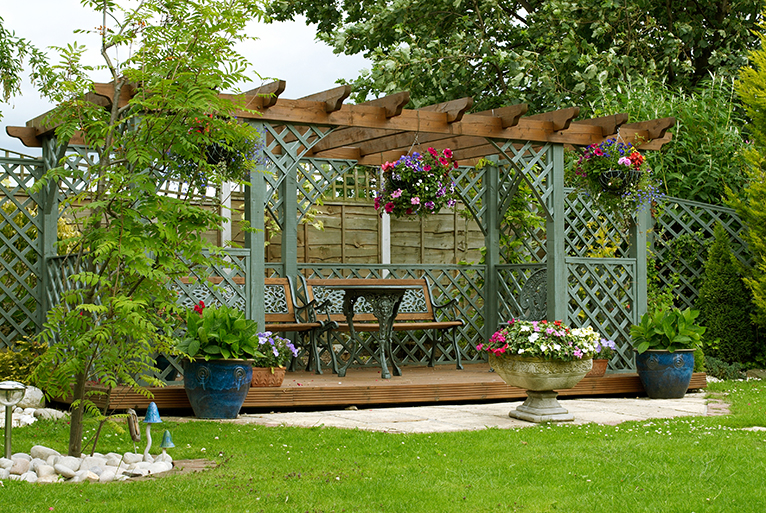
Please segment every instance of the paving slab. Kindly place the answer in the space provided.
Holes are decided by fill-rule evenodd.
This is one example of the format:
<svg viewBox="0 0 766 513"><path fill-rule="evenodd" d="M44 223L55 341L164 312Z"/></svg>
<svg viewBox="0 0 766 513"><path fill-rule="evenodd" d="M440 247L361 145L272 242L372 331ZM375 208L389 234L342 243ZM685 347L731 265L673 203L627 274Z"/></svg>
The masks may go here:
<svg viewBox="0 0 766 513"><path fill-rule="evenodd" d="M355 410L351 409L313 412L289 412L240 415L235 422L271 426L286 426L309 427L325 426L396 433L413 433L466 431L493 428L507 429L529 427L537 424L509 417L509 412L520 405L522 401L480 404L434 405L407 407L392 407ZM704 392L686 394L682 399L616 398L589 398L579 399L559 398L560 404L575 416L573 424L586 424L590 423L616 425L626 421L635 421L671 418L685 416L702 416L726 413L718 409L708 409L709 400Z"/></svg>

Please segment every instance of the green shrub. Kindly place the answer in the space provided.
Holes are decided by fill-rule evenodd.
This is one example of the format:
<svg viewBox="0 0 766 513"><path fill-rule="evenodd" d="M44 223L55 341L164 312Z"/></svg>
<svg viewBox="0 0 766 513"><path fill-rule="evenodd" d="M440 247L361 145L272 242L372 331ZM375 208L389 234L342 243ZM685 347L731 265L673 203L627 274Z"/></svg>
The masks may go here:
<svg viewBox="0 0 766 513"><path fill-rule="evenodd" d="M21 382L27 385L34 385L30 380L30 376L35 365L35 359L47 351L47 344L25 338L15 342L14 349L7 348L0 350L0 381L9 380Z"/></svg>
<svg viewBox="0 0 766 513"><path fill-rule="evenodd" d="M729 238L724 228L719 223L714 230L715 239L708 253L704 277L696 305L701 312L700 322L706 326L707 330L703 337L703 346L708 355L729 363L739 362L744 363L753 361L757 355L757 329L752 320L753 311L752 294L744 283L741 265L730 250Z"/></svg>
<svg viewBox="0 0 766 513"><path fill-rule="evenodd" d="M730 364L711 356L706 356L705 359L706 370L707 374L716 378L724 380L729 380L742 379L746 377L741 365L737 363Z"/></svg>

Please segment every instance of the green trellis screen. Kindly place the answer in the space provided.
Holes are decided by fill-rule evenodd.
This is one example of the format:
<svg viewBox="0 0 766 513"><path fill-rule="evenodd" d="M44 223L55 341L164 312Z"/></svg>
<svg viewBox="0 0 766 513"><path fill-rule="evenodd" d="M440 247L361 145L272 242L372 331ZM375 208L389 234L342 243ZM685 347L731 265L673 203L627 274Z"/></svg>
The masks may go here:
<svg viewBox="0 0 766 513"><path fill-rule="evenodd" d="M481 168L459 167L453 173L466 212L474 219L495 251L488 251L485 263L466 265L328 264L300 263L288 244L282 244L283 259L260 271L251 265L253 254L249 248L231 251L231 268L212 270L222 281L221 288L203 290L188 283L175 283L183 300L194 300L211 293L216 301L241 307L253 318L259 314L251 292L266 275L290 276L300 272L309 277L428 277L433 285L435 301L457 298L459 312L465 323L460 335L460 350L466 363L483 359L473 348L503 320L524 315L525 307L518 302L529 279L543 270L567 275L564 311L571 325L592 325L622 344L620 354L610 363L613 371L629 371L635 367L625 346L629 325L636 320L637 258L612 222L581 196L555 192L554 162L564 154L560 147L550 144L539 146L491 142L497 150L497 159ZM44 169L41 159L2 158L0 188L0 240L3 250L0 262L0 296L3 325L0 335L1 346L11 346L19 337L35 333L41 326L45 304L55 303L69 271L66 261L44 248L44 223L37 205L41 198L27 190ZM246 214L255 226L264 213L274 219L283 231L284 241L295 235L297 224L322 197L368 199L374 182L354 161L306 158L306 152L333 129L257 123L270 142L262 151L262 164L266 173L253 176L263 184L261 190L245 193L255 208L246 205ZM662 280L669 281L672 274L681 276L681 298L693 305L704 258L704 248L694 257L674 258L672 241L684 236L708 239L716 222L721 222L731 234L739 259L747 260L742 235L743 225L731 210L666 197L655 220L655 250ZM431 342L425 332L399 332L394 356L405 364L425 364ZM532 194L528 212L548 222L546 227L527 228L503 221L502 215L522 186ZM548 254L548 240L555 211L564 216L562 259ZM59 199L87 188L87 176L61 185L56 195L48 196L56 220ZM375 365L375 334L371 334L356 365ZM81 149L72 149L68 155L67 164L77 169L82 161L96 157ZM179 194L184 185L158 180L158 193ZM451 343L437 350L439 363L455 363ZM343 357L349 343L342 335L330 334L336 351ZM488 302L497 307L492 322L486 316ZM218 192L210 189L207 199L218 197ZM48 267L41 266L46 255Z"/></svg>

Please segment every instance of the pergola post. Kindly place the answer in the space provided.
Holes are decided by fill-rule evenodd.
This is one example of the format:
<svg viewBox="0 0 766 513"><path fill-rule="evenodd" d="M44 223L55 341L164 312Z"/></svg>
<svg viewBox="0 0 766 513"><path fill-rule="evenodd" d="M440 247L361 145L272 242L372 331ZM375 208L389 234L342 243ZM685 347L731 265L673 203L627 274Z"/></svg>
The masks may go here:
<svg viewBox="0 0 766 513"><path fill-rule="evenodd" d="M499 169L496 156L489 159L492 163L485 168L485 177L486 182L485 195L486 208L485 265L484 288L484 329L485 341L497 328L499 323L498 314L498 277L497 266L500 262L499 239L499 231L501 214L499 210Z"/></svg>
<svg viewBox="0 0 766 513"><path fill-rule="evenodd" d="M647 310L647 288L648 284L647 255L647 250L648 234L652 221L650 209L649 205L644 205L636 214L635 222L631 223L630 234L629 258L635 259L635 273L634 282L635 298L632 310L633 317L632 322L636 325Z"/></svg>
<svg viewBox="0 0 766 513"><path fill-rule="evenodd" d="M546 229L547 237L546 241L547 275L547 317L548 321L559 320L568 325L568 305L565 231L565 198L566 194L564 190L564 147L560 144L551 145L552 170L550 176L552 182L550 186L551 192L548 206L549 214Z"/></svg>
<svg viewBox="0 0 766 513"><path fill-rule="evenodd" d="M39 276L40 282L41 306L38 310L40 317L40 327L45 320L46 313L50 309L48 289L49 285L49 275L47 267L47 259L57 255L56 245L58 233L59 202L57 193L58 183L50 182L39 191L37 200L41 222L41 228L39 233L41 258L42 264L40 268L41 276ZM42 172L44 176L50 169L57 167L66 150L66 145L59 146L56 137L53 135L43 139L42 149L43 165Z"/></svg>
<svg viewBox="0 0 766 513"><path fill-rule="evenodd" d="M266 170L264 164L266 160L263 141L258 144L256 159L256 168L249 173L249 184L245 188L244 215L252 230L246 230L244 235L246 248L250 250L249 259L249 272L247 276L246 291L246 296L249 300L249 310L246 317L254 320L261 327L265 326L265 311L264 296L262 292L265 288L265 239L264 220L267 185L264 174ZM261 137L265 138L264 131L260 129ZM263 124L256 124L256 127L261 128Z"/></svg>
<svg viewBox="0 0 766 513"><path fill-rule="evenodd" d="M282 206L281 261L283 265L283 277L296 277L298 270L297 266L298 218L296 211L297 207L297 164L289 166L286 170L284 178L281 182L279 189L279 194L282 199ZM291 147L289 151L293 151Z"/></svg>

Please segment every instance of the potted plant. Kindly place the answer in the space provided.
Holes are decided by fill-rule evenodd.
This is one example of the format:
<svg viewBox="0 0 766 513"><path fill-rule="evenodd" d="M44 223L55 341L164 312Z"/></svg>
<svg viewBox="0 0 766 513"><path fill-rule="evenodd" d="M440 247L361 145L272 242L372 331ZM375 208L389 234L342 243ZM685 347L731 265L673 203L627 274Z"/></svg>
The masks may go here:
<svg viewBox="0 0 766 513"><path fill-rule="evenodd" d="M445 148L441 153L429 147L425 155L415 152L411 155L404 155L395 162L385 162L381 167L383 178L374 201L376 211L381 210L396 217L421 216L438 213L443 206L454 206L456 202L455 184L450 177L451 170L458 167L449 148Z"/></svg>
<svg viewBox="0 0 766 513"><path fill-rule="evenodd" d="M256 387L277 386L281 386L284 379L287 364L299 353L290 340L275 335L268 331L257 334L258 340L258 353L255 357L252 364L253 370L251 386Z"/></svg>
<svg viewBox="0 0 766 513"><path fill-rule="evenodd" d="M523 405L510 412L511 417L533 422L570 421L575 419L558 403L556 390L574 387L592 368L592 358L596 353L596 348L601 336L589 326L584 328L569 328L560 322L510 320L503 328L493 334L488 343L478 345L476 350L488 352L490 365L508 385L527 389L527 398Z"/></svg>
<svg viewBox="0 0 766 513"><path fill-rule="evenodd" d="M636 365L638 374L649 398L680 398L684 396L691 380L694 367L694 352L700 344L701 336L707 329L694 322L699 315L699 310L684 309L672 308L659 308L643 315L639 324L631 326L631 344L636 352Z"/></svg>
<svg viewBox="0 0 766 513"><path fill-rule="evenodd" d="M614 215L623 227L627 227L634 213L639 209L663 196L654 180L651 170L644 156L635 149L631 144L620 141L616 138L611 138L596 144L592 144L584 149L583 153L574 165L567 172L567 182L578 190L586 194L605 211Z"/></svg>
<svg viewBox="0 0 766 513"><path fill-rule="evenodd" d="M593 358L593 366L586 376L587 377L601 377L605 375L610 360L614 357L616 350L616 345L614 341L602 338L596 345L596 353Z"/></svg>
<svg viewBox="0 0 766 513"><path fill-rule="evenodd" d="M227 306L213 307L206 307L201 300L186 316L186 335L177 345L177 350L188 358L184 363L184 386L195 415L200 418L236 418L248 392L252 378L252 357L260 356L256 322L244 318L243 312Z"/></svg>

